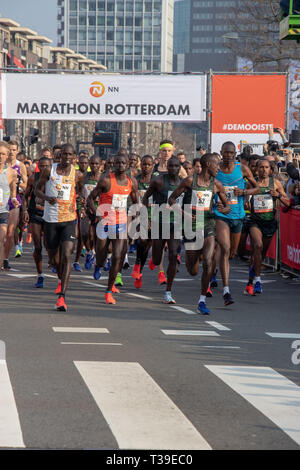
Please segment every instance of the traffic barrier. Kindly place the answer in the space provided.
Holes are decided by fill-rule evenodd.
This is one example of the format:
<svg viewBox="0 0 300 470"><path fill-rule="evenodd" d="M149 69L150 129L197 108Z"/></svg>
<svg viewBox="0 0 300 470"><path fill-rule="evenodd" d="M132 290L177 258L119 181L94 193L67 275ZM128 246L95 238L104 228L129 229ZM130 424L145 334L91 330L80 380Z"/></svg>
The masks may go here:
<svg viewBox="0 0 300 470"><path fill-rule="evenodd" d="M300 275L300 210L291 209L285 213L281 207L280 214L280 268L282 271L286 271L290 273Z"/></svg>

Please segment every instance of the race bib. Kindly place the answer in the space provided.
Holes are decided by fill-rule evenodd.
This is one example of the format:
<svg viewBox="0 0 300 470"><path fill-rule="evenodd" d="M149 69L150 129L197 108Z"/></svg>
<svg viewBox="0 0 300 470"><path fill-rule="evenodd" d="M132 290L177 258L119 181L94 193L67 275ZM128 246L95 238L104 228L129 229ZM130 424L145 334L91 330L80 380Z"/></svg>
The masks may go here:
<svg viewBox="0 0 300 470"><path fill-rule="evenodd" d="M253 196L254 212L259 213L265 213L272 212L274 209L273 197L269 194L265 194L261 195L255 195Z"/></svg>
<svg viewBox="0 0 300 470"><path fill-rule="evenodd" d="M116 210L126 210L127 208L127 201L128 195L114 194L112 200L112 208Z"/></svg>
<svg viewBox="0 0 300 470"><path fill-rule="evenodd" d="M97 183L93 184L85 184L84 186L87 194L87 198L89 196L92 190L94 190L97 185Z"/></svg>
<svg viewBox="0 0 300 470"><path fill-rule="evenodd" d="M3 204L3 190L4 189L0 188L0 206L4 205Z"/></svg>
<svg viewBox="0 0 300 470"><path fill-rule="evenodd" d="M193 208L200 211L209 211L210 209L211 201L213 194L211 190L201 191L193 190L192 193L192 199L191 203L192 207Z"/></svg>
<svg viewBox="0 0 300 470"><path fill-rule="evenodd" d="M234 205L238 204L238 201L237 196L234 195L234 191L235 187L233 186L224 186L227 200L228 200L229 205Z"/></svg>
<svg viewBox="0 0 300 470"><path fill-rule="evenodd" d="M57 195L57 199L63 201L69 201L70 199L71 188L71 184L67 184L64 183L60 184L56 184Z"/></svg>
<svg viewBox="0 0 300 470"><path fill-rule="evenodd" d="M181 207L183 202L184 194L183 192L176 200L177 204ZM169 198L173 192L174 191L168 191L168 200Z"/></svg>

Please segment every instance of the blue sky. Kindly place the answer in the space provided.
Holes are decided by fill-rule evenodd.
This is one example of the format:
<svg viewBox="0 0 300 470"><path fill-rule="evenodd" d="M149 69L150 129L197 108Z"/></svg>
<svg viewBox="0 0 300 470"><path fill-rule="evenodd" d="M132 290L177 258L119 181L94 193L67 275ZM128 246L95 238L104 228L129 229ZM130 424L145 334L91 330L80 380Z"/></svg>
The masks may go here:
<svg viewBox="0 0 300 470"><path fill-rule="evenodd" d="M57 41L57 0L0 0L0 16L10 18L18 22L23 27L28 27L41 35L44 35L53 40L53 46L55 46Z"/></svg>

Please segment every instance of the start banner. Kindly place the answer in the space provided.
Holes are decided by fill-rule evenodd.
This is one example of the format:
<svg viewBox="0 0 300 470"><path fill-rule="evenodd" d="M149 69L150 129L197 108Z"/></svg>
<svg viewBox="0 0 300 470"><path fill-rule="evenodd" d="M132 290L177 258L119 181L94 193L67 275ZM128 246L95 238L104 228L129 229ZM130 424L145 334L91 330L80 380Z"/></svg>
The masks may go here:
<svg viewBox="0 0 300 470"><path fill-rule="evenodd" d="M291 209L287 212L284 212L281 208L280 217L280 235L281 257L281 262L285 265L295 270L300 271L300 210Z"/></svg>
<svg viewBox="0 0 300 470"><path fill-rule="evenodd" d="M206 75L185 76L179 75L101 75L75 75L9 73L2 75L3 119L59 120L136 121L156 121L197 122L206 120Z"/></svg>
<svg viewBox="0 0 300 470"><path fill-rule="evenodd" d="M212 151L220 152L222 144L227 141L234 142L239 152L241 142L251 144L264 144L268 139L268 130L272 124L274 128L278 127L285 129L286 92L287 82L287 75L213 75L212 80L212 128L211 145Z"/></svg>

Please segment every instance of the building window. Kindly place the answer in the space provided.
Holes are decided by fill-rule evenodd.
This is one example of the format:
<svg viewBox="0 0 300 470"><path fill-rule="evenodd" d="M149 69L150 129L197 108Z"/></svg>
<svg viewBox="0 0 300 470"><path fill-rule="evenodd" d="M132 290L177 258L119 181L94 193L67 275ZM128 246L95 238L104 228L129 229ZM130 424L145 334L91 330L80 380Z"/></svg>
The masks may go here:
<svg viewBox="0 0 300 470"><path fill-rule="evenodd" d="M87 0L79 0L79 10L82 11L86 11L87 9Z"/></svg>
<svg viewBox="0 0 300 470"><path fill-rule="evenodd" d="M98 0L98 2L97 6L99 11L104 11L105 9L105 1L101 0L101 1Z"/></svg>
<svg viewBox="0 0 300 470"><path fill-rule="evenodd" d="M96 1L94 0L89 0L88 5L90 13L91 11L94 12L96 11Z"/></svg>
<svg viewBox="0 0 300 470"><path fill-rule="evenodd" d="M77 0L70 0L70 11L77 11Z"/></svg>
<svg viewBox="0 0 300 470"><path fill-rule="evenodd" d="M100 26L104 26L105 24L105 16L98 16L97 19L97 25Z"/></svg>

